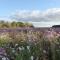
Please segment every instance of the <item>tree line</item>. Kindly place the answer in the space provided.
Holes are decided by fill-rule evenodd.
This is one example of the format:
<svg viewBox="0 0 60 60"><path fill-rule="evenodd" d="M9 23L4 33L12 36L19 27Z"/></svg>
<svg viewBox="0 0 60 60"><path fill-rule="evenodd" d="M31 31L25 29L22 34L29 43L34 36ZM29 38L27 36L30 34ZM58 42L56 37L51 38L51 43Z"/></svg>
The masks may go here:
<svg viewBox="0 0 60 60"><path fill-rule="evenodd" d="M33 27L33 24L32 23L24 22L14 22L16 21L10 22L0 21L0 28L12 28L23 27Z"/></svg>

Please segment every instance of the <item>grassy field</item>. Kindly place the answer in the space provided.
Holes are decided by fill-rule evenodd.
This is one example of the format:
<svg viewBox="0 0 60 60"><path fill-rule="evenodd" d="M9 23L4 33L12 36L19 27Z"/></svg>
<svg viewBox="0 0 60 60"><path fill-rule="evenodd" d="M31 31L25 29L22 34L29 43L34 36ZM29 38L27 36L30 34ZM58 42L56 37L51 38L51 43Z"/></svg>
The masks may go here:
<svg viewBox="0 0 60 60"><path fill-rule="evenodd" d="M60 60L60 36L59 36L54 32L52 32L52 37L50 33L49 37L48 35L44 35L46 34L40 31L28 30L30 31L26 30L22 31L22 29L20 32L18 31L4 32L0 33L0 59L3 60L1 59L6 58L8 60L8 59L11 60Z"/></svg>

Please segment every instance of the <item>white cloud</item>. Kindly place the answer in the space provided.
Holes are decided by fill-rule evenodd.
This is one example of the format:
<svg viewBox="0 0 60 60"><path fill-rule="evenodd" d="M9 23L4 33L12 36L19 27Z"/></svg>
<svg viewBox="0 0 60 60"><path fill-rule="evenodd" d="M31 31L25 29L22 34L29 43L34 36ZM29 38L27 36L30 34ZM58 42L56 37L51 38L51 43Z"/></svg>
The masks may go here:
<svg viewBox="0 0 60 60"><path fill-rule="evenodd" d="M60 8L51 8L53 9L48 9L44 11L36 10L31 11L29 10L23 10L17 11L12 14L12 18L17 20L18 21L31 22L36 22L36 23L39 22L41 24L38 25L37 23L36 26L46 26L44 25L49 26L56 24L57 22L57 25L60 21ZM42 24L42 22L43 22L43 23ZM33 24L34 24L34 23L33 23Z"/></svg>
<svg viewBox="0 0 60 60"><path fill-rule="evenodd" d="M59 25L60 23L60 22L45 22L47 23L43 22L30 22L36 27L52 27L54 25Z"/></svg>
<svg viewBox="0 0 60 60"><path fill-rule="evenodd" d="M39 22L44 21L42 22L47 21L45 22L50 21L60 21L60 8L52 8L54 9L49 9L45 11L33 10L34 11L25 10L21 10L16 12L12 14L13 17L11 18L16 19L19 21L26 21Z"/></svg>

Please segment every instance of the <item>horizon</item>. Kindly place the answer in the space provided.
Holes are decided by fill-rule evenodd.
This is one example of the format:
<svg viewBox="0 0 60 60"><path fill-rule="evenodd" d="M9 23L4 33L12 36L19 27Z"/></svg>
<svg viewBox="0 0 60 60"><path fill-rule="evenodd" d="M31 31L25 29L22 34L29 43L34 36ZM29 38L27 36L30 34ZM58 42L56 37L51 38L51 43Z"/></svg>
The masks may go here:
<svg viewBox="0 0 60 60"><path fill-rule="evenodd" d="M50 27L54 25L60 25L60 0L41 0L43 1L39 0L0 0L0 9L1 7L0 12L0 20L9 21L9 22L13 21L17 21L28 22L32 23L35 27Z"/></svg>

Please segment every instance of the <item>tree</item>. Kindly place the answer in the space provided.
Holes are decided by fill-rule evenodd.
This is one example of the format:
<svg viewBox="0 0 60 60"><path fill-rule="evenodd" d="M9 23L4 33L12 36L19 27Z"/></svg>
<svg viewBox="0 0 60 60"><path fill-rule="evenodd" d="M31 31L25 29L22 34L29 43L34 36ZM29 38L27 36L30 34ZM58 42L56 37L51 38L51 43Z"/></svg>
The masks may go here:
<svg viewBox="0 0 60 60"><path fill-rule="evenodd" d="M33 27L32 23L30 23L26 22L25 25L25 27Z"/></svg>
<svg viewBox="0 0 60 60"><path fill-rule="evenodd" d="M17 27L24 27L25 26L23 22L17 22Z"/></svg>
<svg viewBox="0 0 60 60"><path fill-rule="evenodd" d="M11 26L12 28L17 27L17 24L14 20L11 24Z"/></svg>

